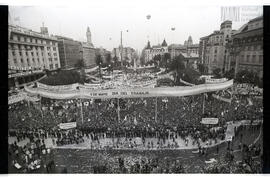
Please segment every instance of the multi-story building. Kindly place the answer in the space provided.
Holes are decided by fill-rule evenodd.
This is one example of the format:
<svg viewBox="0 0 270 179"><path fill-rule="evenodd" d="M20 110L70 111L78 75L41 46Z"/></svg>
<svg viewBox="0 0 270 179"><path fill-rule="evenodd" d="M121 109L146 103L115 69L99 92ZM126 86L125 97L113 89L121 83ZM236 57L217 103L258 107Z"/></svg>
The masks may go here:
<svg viewBox="0 0 270 179"><path fill-rule="evenodd" d="M165 39L164 39L161 45L156 45L151 47L149 40L147 45L145 49L144 47L143 54L144 52L144 57L145 59L144 58L145 63L149 62L149 61L153 60L153 59L156 55L160 55L162 56L166 53L168 53L168 47L166 42Z"/></svg>
<svg viewBox="0 0 270 179"><path fill-rule="evenodd" d="M83 50L83 60L86 68L95 66L96 65L95 62L96 55L95 57L96 50L93 45L92 43L91 36L90 28L88 26L86 34L87 40L87 42L83 42L81 43Z"/></svg>
<svg viewBox="0 0 270 179"><path fill-rule="evenodd" d="M9 25L9 31L8 38L9 36L8 53L8 64L9 72L8 79L9 89L16 88L21 88L26 84L36 80L40 78L44 74L43 69L51 70L55 70L61 67L60 62L58 48L58 43L57 39L53 36L49 36L47 27L41 27L41 32L36 32L29 29L17 26Z"/></svg>
<svg viewBox="0 0 270 179"><path fill-rule="evenodd" d="M186 66L188 64L196 65L198 63L199 59L199 44L193 44L193 41L191 36L189 36L187 41L184 42L184 45L178 44L173 44L169 45L168 50L170 54L172 59L173 59L181 54L182 56L183 54L185 62Z"/></svg>
<svg viewBox="0 0 270 179"><path fill-rule="evenodd" d="M70 69L75 68L77 63L81 60L83 60L83 50L82 43L78 41L76 41L70 38L60 36L56 36L58 40L58 44L59 52L61 67L64 69Z"/></svg>
<svg viewBox="0 0 270 179"><path fill-rule="evenodd" d="M225 72L226 52L227 54L226 47L227 44L231 38L232 34L235 32L232 28L232 22L230 21L223 21L225 22L221 23L220 30L216 31L209 35L200 39L200 60L204 63L207 68L209 73L210 73L214 72L212 71L219 68L223 72Z"/></svg>
<svg viewBox="0 0 270 179"><path fill-rule="evenodd" d="M180 44L173 44L169 45L168 50L168 51L170 54L172 59L181 54L185 54L187 56L191 56L189 55L195 56L197 55L198 57L199 51L199 44L193 44L193 41L191 36L189 36L188 40L184 42L184 45Z"/></svg>
<svg viewBox="0 0 270 179"><path fill-rule="evenodd" d="M130 63L137 57L136 52L133 48L129 47L123 47L122 50L122 56L123 60L129 63ZM117 47L119 48L114 48L112 51L112 57L117 57L118 60L121 61L121 46Z"/></svg>
<svg viewBox="0 0 270 179"><path fill-rule="evenodd" d="M263 18L262 16L251 20L246 24L241 27L233 36L232 34L232 40L230 44L228 46L229 55L227 67L228 70L233 69L234 69L235 73L235 76L239 71L244 70L246 70L254 72L261 78L263 77Z"/></svg>
<svg viewBox="0 0 270 179"><path fill-rule="evenodd" d="M100 55L103 63L106 63L106 59L109 54L111 55L111 52L102 47L98 48L96 48L96 55ZM110 57L113 58L113 56Z"/></svg>

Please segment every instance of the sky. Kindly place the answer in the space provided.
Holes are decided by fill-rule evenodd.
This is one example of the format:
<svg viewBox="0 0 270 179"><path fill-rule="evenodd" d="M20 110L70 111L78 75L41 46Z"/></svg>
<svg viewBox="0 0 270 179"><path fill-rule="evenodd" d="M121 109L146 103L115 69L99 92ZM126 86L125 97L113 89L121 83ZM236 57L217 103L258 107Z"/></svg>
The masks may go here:
<svg viewBox="0 0 270 179"><path fill-rule="evenodd" d="M148 4L124 5L111 3L104 5L100 4L96 5L73 6L67 5L43 6L9 6L9 23L19 25L39 32L43 22L48 29L50 34L66 36L80 41L86 41L86 34L87 26L89 26L92 34L92 41L95 47L103 47L110 51L115 47L120 46L120 32L123 31L123 45L131 47L140 52L146 45L149 38L151 45L156 45L166 39L167 44L175 43L182 44L192 35L193 43L199 43L199 39L204 36L211 34L215 30L219 30L221 21L221 6L214 5L212 6L201 6L191 5L187 6L176 4L168 4L164 5L159 3L155 4ZM243 24L247 23L247 19L236 22L233 21L233 29L239 29ZM147 15L151 15L150 19L145 18ZM18 16L20 21L14 21ZM174 27L174 32L170 29Z"/></svg>

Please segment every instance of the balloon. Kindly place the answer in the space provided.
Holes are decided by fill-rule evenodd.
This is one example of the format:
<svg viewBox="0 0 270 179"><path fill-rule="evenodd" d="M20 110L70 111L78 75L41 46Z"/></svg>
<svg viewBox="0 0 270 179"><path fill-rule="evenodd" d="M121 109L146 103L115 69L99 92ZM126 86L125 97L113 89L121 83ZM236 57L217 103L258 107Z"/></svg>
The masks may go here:
<svg viewBox="0 0 270 179"><path fill-rule="evenodd" d="M151 15L147 15L146 18L149 20L151 17Z"/></svg>

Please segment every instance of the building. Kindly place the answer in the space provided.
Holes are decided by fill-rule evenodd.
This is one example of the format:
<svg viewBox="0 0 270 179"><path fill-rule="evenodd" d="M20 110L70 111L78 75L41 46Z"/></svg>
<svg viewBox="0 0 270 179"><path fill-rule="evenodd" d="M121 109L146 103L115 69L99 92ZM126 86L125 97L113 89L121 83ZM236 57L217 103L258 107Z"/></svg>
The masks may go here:
<svg viewBox="0 0 270 179"><path fill-rule="evenodd" d="M137 56L136 52L133 48L129 47L123 47L122 50L122 56L123 60L129 63L132 63ZM111 55L112 53L112 58L117 57L118 61L121 61L121 46L117 47L119 48L113 48L112 52Z"/></svg>
<svg viewBox="0 0 270 179"><path fill-rule="evenodd" d="M162 56L166 53L168 53L168 46L165 40L166 39L164 39L161 45L156 45L151 47L149 40L147 44L147 45L144 49L143 51L144 55L144 62L146 63L153 60L156 55L160 55Z"/></svg>
<svg viewBox="0 0 270 179"><path fill-rule="evenodd" d="M173 44L169 45L168 50L168 51L170 54L172 59L173 59L181 54L182 55L184 56L185 64L185 65L189 64L193 65L197 66L196 65L199 61L199 44L193 44L193 41L191 36L189 36L187 41L184 41L184 45L180 44Z"/></svg>
<svg viewBox="0 0 270 179"><path fill-rule="evenodd" d="M251 20L246 24L241 27L236 33L232 35L232 40L230 44L228 45L229 57L227 65L227 70L233 69L236 75L239 71L246 70L253 72L255 72L261 79L263 76L263 17L261 16Z"/></svg>
<svg viewBox="0 0 270 179"><path fill-rule="evenodd" d="M36 32L29 29L17 26L9 25L9 32L8 36L9 40L8 49L8 69L9 67L8 76L8 83L9 89L20 88L29 83L38 79L44 75L43 69L50 70L55 70L61 67L58 49L58 43L57 38L53 36L49 36L47 27L41 27L41 32Z"/></svg>
<svg viewBox="0 0 270 179"><path fill-rule="evenodd" d="M100 55L103 63L106 63L107 56L112 54L111 53L111 52L102 47L98 48L96 48L96 55ZM111 61L113 57L114 56L111 56Z"/></svg>
<svg viewBox="0 0 270 179"><path fill-rule="evenodd" d="M236 31L232 30L232 22L230 21L224 21L220 26L220 30L216 30L211 34L207 36L200 39L200 45L199 49L200 55L200 61L204 63L204 64L207 68L209 73L210 73L214 72L212 71L219 68L223 72L225 72L225 64L227 55L225 54L227 53L226 48L227 43L230 41L232 34Z"/></svg>
<svg viewBox="0 0 270 179"><path fill-rule="evenodd" d="M65 37L60 36L56 36L58 40L58 44L59 52L61 67L64 69L70 69L75 68L77 63L79 63L80 60L83 60L83 47L81 42L73 40L73 39Z"/></svg>
<svg viewBox="0 0 270 179"><path fill-rule="evenodd" d="M92 43L91 36L90 28L88 26L86 34L87 40L87 42L81 42L82 47L83 51L82 54L83 52L83 58L84 64L86 68L92 67L96 65L95 61L96 55L96 50L93 45Z"/></svg>

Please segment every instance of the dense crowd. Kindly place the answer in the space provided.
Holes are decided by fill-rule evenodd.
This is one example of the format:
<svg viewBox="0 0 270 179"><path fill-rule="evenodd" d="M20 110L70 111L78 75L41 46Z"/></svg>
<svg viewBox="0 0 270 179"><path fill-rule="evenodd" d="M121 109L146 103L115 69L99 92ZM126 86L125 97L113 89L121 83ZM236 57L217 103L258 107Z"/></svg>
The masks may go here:
<svg viewBox="0 0 270 179"><path fill-rule="evenodd" d="M120 148L123 143L119 142L118 138L124 137L129 145L128 148L136 148L138 144L130 139L139 137L143 140L143 147L150 149L153 148L178 148L179 144L175 140L179 137L184 140L186 145L190 142L194 145L198 146L200 154L204 148L200 146L202 142L206 142L210 145L217 143L217 140L225 140L226 122L230 121L251 120L263 120L263 113L262 99L252 95L243 95L236 93L231 89L222 91L198 95L181 97L143 98L107 99L84 99L54 100L43 98L38 102L32 102L22 101L9 106L9 136L16 137L17 141L10 145L10 155L15 154L14 166L17 162L22 166L30 166L25 169L30 170L42 164L42 156L49 154L49 150L44 145L44 140L48 138L52 138L53 145L60 146L83 143L86 137L99 144L99 140L106 138L115 138L115 148ZM141 162L140 166L135 164L129 169L128 173L182 173L183 169L180 164L176 164L167 171L163 171L165 168L159 168L153 160ZM77 129L67 130L63 130L59 129L59 123L77 122ZM210 125L201 124L202 117L211 117L218 118L218 124ZM29 144L22 146L18 146L17 143L25 139L29 139ZM213 97L213 94L231 100L230 102L223 101ZM145 138L156 138L158 142L145 142ZM252 153L258 153L260 149L256 148L247 148ZM172 139L172 143L165 145L166 139ZM121 171L125 173L125 169L120 165ZM119 165L123 162L120 160Z"/></svg>

